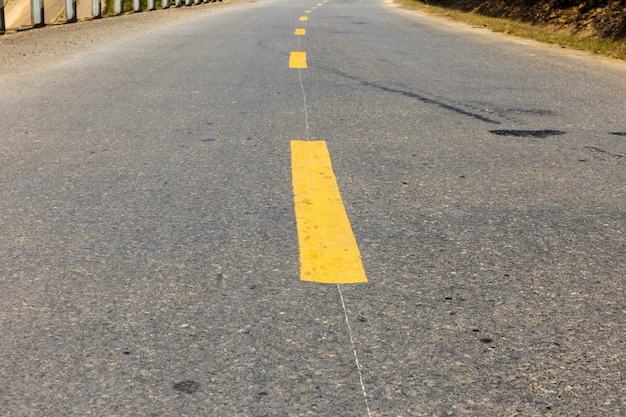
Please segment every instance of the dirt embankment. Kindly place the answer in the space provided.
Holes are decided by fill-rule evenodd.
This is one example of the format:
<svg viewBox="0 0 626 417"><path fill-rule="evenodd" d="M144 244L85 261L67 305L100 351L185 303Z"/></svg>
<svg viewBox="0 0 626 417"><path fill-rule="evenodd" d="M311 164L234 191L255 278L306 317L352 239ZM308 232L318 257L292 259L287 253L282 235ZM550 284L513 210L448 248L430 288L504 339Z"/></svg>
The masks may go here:
<svg viewBox="0 0 626 417"><path fill-rule="evenodd" d="M440 0L421 0L425 3L493 17L505 18L534 24L551 26L571 33L610 40L626 42L626 1L596 0Z"/></svg>

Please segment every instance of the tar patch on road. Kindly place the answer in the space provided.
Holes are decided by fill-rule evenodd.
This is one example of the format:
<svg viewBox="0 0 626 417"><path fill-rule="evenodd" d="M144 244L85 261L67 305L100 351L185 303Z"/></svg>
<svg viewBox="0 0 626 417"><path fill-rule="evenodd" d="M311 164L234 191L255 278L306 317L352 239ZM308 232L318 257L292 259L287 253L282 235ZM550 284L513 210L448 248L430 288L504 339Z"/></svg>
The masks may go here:
<svg viewBox="0 0 626 417"><path fill-rule="evenodd" d="M489 132L500 136L523 137L542 138L546 138L552 136L562 135L566 133L566 132L558 130L492 130Z"/></svg>
<svg viewBox="0 0 626 417"><path fill-rule="evenodd" d="M200 387L200 385L197 381L187 380L185 381L178 382L173 385L173 388L177 391L188 394L192 394L196 392Z"/></svg>
<svg viewBox="0 0 626 417"><path fill-rule="evenodd" d="M611 135L620 136L625 136L626 138L626 132L610 132Z"/></svg>

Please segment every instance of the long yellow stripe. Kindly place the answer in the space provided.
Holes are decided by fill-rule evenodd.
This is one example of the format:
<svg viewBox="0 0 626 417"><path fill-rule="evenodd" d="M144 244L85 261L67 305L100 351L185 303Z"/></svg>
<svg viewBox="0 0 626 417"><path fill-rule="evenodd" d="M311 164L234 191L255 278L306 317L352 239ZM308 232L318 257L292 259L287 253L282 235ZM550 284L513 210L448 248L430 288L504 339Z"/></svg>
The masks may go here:
<svg viewBox="0 0 626 417"><path fill-rule="evenodd" d="M358 247L335 179L328 150L324 141L291 141L292 161L292 175L294 198L300 253L300 278L304 281L341 284L367 282Z"/></svg>

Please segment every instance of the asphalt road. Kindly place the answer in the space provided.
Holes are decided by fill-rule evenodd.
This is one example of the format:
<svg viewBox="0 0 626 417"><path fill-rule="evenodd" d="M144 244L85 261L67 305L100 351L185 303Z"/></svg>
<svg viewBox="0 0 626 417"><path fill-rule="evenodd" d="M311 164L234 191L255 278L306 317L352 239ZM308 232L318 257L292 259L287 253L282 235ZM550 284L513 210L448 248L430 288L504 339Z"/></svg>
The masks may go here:
<svg viewBox="0 0 626 417"><path fill-rule="evenodd" d="M7 416L626 416L626 66L409 13L377 0L330 0L326 3L286 0L236 4L92 47L77 55L37 70L0 76L0 415ZM301 281L290 146L293 140L325 140L368 282L340 285ZM306 52L307 68L289 68L293 51Z"/></svg>

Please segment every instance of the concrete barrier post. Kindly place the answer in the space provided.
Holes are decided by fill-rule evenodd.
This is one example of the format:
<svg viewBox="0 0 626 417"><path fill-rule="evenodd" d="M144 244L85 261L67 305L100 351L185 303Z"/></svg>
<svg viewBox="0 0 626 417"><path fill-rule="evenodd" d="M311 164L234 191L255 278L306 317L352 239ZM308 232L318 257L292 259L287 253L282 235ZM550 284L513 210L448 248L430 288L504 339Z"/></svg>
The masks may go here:
<svg viewBox="0 0 626 417"><path fill-rule="evenodd" d="M147 10L151 11L156 9L156 1L154 0L147 0Z"/></svg>
<svg viewBox="0 0 626 417"><path fill-rule="evenodd" d="M4 6L4 0L0 0L0 35L4 34L4 33L6 29L5 19Z"/></svg>
<svg viewBox="0 0 626 417"><path fill-rule="evenodd" d="M67 21L70 22L75 22L77 19L77 15L76 0L65 0L65 16Z"/></svg>
<svg viewBox="0 0 626 417"><path fill-rule="evenodd" d="M102 16L102 12L101 1L99 0L92 0L92 16L96 18L101 18Z"/></svg>
<svg viewBox="0 0 626 417"><path fill-rule="evenodd" d="M169 8L169 0L162 0L162 8L165 9Z"/></svg>
<svg viewBox="0 0 626 417"><path fill-rule="evenodd" d="M133 10L136 12L141 12L142 10L141 5L141 1L139 0L133 0Z"/></svg>
<svg viewBox="0 0 626 417"><path fill-rule="evenodd" d="M177 7L181 7L182 5L182 0L175 0L175 6Z"/></svg>
<svg viewBox="0 0 626 417"><path fill-rule="evenodd" d="M114 0L114 13L117 14L122 14L123 12L123 4L122 0Z"/></svg>
<svg viewBox="0 0 626 417"><path fill-rule="evenodd" d="M192 0L185 0L185 5L187 6L191 6L192 4Z"/></svg>
<svg viewBox="0 0 626 417"><path fill-rule="evenodd" d="M39 27L45 25L44 18L44 5L43 0L31 0L31 22L34 26Z"/></svg>

